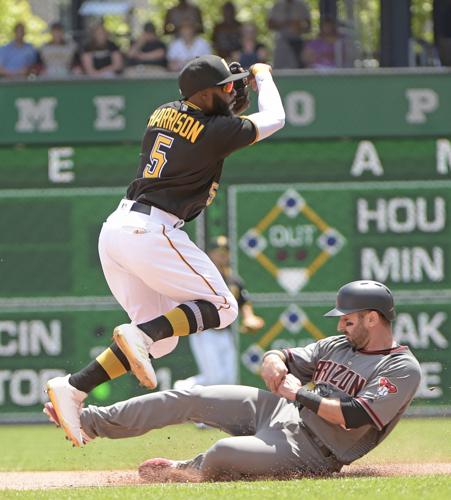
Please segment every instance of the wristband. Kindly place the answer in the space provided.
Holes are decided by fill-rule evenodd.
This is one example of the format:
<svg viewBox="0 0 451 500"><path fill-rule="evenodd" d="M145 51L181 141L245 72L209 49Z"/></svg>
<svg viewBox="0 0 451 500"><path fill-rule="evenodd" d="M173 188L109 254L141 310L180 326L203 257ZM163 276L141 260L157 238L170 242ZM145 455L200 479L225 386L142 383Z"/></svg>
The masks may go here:
<svg viewBox="0 0 451 500"><path fill-rule="evenodd" d="M265 352L262 358L262 363L264 360L264 359L270 355L277 355L285 364L285 359L282 358L283 354L281 351L275 350L272 350Z"/></svg>
<svg viewBox="0 0 451 500"><path fill-rule="evenodd" d="M302 387L297 391L296 396L296 401L301 405L309 409L315 413L318 413L319 408L322 398L321 396L310 391L309 391Z"/></svg>

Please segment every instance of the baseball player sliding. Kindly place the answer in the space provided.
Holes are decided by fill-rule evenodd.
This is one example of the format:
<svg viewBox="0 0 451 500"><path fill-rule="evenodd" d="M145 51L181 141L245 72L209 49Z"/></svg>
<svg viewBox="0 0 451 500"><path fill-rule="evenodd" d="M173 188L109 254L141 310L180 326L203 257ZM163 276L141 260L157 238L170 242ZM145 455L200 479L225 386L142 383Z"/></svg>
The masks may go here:
<svg viewBox="0 0 451 500"><path fill-rule="evenodd" d="M265 353L260 373L271 392L244 386L219 386L197 387L189 390L157 392L105 407L90 406L81 413L82 430L88 440L97 437L121 438L140 435L150 430L188 421L203 422L223 430L233 436L220 440L204 453L191 460L175 461L160 458L146 461L140 467L140 475L145 478L177 477L181 469L199 474L202 479L216 480L303 474L331 473L363 456L380 443L393 429L413 399L420 382L420 365L408 348L397 344L392 335L391 323L395 315L392 293L385 285L373 281L355 281L342 286L337 294L336 307L325 315L338 317L338 335L326 338L302 348L269 351ZM57 423L57 418L51 404L47 402L48 412Z"/></svg>
<svg viewBox="0 0 451 500"><path fill-rule="evenodd" d="M139 168L136 177L129 186L125 197L104 224L99 237L99 252L104 275L113 294L132 322L115 327L113 335L114 343L86 367L74 374L48 380L47 391L61 425L74 445L81 446L84 440L80 430L80 411L87 394L98 385L132 371L143 386L153 389L158 383L149 357L161 357L175 349L179 337L212 329L224 329L237 318L238 304L214 264L189 238L186 232L180 230L185 221L192 220L213 201L219 185L224 159L234 151L266 138L284 126L285 113L268 64L255 64L248 73L237 63L227 64L222 58L210 55L194 59L182 69L178 81L182 99L162 105L151 114L142 142ZM246 84L248 76L254 89L258 91L258 112L242 118L235 116L249 106Z"/></svg>

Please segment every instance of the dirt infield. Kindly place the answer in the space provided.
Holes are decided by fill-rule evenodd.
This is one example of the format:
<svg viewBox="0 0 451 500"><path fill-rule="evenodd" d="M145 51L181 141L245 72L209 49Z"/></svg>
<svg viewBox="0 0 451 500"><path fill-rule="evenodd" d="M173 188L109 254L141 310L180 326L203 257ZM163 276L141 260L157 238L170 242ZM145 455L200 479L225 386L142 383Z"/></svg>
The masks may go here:
<svg viewBox="0 0 451 500"><path fill-rule="evenodd" d="M186 476L167 478L169 477L159 477L147 482L142 481L135 470L127 470L123 471L70 471L48 472L0 472L0 490L23 490L78 487L99 487L112 486L143 485L151 482L155 483L168 482L185 482L189 481ZM341 472L332 477L366 477L423 475L440 474L451 475L451 463L417 464L387 464L345 466Z"/></svg>

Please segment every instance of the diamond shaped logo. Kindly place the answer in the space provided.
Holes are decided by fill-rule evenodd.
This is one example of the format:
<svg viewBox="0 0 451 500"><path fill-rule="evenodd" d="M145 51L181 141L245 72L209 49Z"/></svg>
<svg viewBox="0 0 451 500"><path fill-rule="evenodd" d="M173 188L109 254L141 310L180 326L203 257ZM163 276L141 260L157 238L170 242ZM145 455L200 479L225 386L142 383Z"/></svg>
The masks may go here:
<svg viewBox="0 0 451 500"><path fill-rule="evenodd" d="M257 344L253 344L247 348L242 354L241 358L244 365L253 373L257 374L259 373L262 360L265 350Z"/></svg>
<svg viewBox="0 0 451 500"><path fill-rule="evenodd" d="M239 242L241 248L247 255L251 257L255 257L262 252L263 252L267 245L266 238L260 234L255 229L251 229L242 236Z"/></svg>
<svg viewBox="0 0 451 500"><path fill-rule="evenodd" d="M297 333L302 330L304 322L306 319L306 315L304 311L298 307L296 305L292 304L284 311L280 317L281 322L286 330L293 334Z"/></svg>
<svg viewBox="0 0 451 500"><path fill-rule="evenodd" d="M340 252L346 241L343 235L337 230L329 225L308 203L296 190L290 187L281 194L274 205L256 222L255 226L247 230L239 241L239 246L248 257L255 259L262 268L272 276L283 290L290 295L295 295L306 286L318 270L325 266L330 259Z"/></svg>
<svg viewBox="0 0 451 500"><path fill-rule="evenodd" d="M283 211L288 217L293 218L299 215L299 213L305 205L305 201L301 195L297 191L293 189L289 189L278 199L277 204Z"/></svg>
<svg viewBox="0 0 451 500"><path fill-rule="evenodd" d="M321 234L317 241L318 247L331 255L335 255L340 251L344 244L344 237L336 230L332 228L328 228L325 232Z"/></svg>

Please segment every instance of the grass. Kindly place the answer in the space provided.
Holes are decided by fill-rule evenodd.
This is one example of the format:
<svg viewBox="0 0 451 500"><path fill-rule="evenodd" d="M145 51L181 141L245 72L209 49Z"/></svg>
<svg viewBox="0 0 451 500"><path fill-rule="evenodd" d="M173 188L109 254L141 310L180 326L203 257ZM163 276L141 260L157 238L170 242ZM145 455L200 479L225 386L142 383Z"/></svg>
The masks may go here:
<svg viewBox="0 0 451 500"><path fill-rule="evenodd" d="M49 425L21 426L0 426L0 441L1 445L0 462L0 471L75 470L108 470L133 469L142 461L148 458L159 456L176 459L184 459L192 457L208 448L219 438L225 436L222 432L214 430L198 430L192 425L186 424L153 431L141 437L119 440L98 439L83 448L74 449L65 441L61 430ZM404 463L427 462L451 462L451 419L430 418L432 419L403 419L383 443L358 462L363 464L372 463L400 462Z"/></svg>
<svg viewBox="0 0 451 500"><path fill-rule="evenodd" d="M451 462L451 418L431 418L427 419L403 419L386 439L382 443L366 456L359 460L359 463L365 464L370 463L385 463L389 462L411 463L426 462L430 463L437 462Z"/></svg>
<svg viewBox="0 0 451 500"><path fill-rule="evenodd" d="M148 485L129 487L88 488L23 491L19 492L7 491L1 493L2 500L20 498L37 500L60 499L84 499L133 500L138 499L169 500L203 499L252 500L291 500L299 498L318 499L330 498L351 500L360 499L370 500L383 498L384 500L401 499L441 500L449 498L451 482L448 476L429 476L427 477L392 478L349 478L324 480L316 479L295 480L288 482L269 481L203 484L180 484Z"/></svg>
<svg viewBox="0 0 451 500"><path fill-rule="evenodd" d="M63 439L63 434L61 430L49 425L23 426L6 426L0 427L0 443L2 443L2 452L0 456L0 471L43 471L66 470L110 470L135 469L140 462L156 456L164 456L175 459L189 458L208 448L221 437L226 435L217 430L198 430L192 425L186 424L153 431L142 437L119 440L97 439L84 448L72 448L70 444Z"/></svg>
<svg viewBox="0 0 451 500"><path fill-rule="evenodd" d="M371 500L376 498L393 499L440 499L451 498L451 476L407 477L348 477L332 479L315 479L204 484L175 484L131 486L100 488L81 488L23 491L0 491L1 500L13 498L54 499L138 499L145 498L170 500L175 499L259 499L334 498ZM142 437L120 440L99 439L81 449L73 449L63 438L62 431L48 425L24 426L0 426L0 471L108 470L135 469L140 462L150 457L161 456L177 459L191 457L211 446L224 433L214 430L199 430L188 424L153 431ZM451 462L451 419L404 419L384 442L359 462L363 464L386 463Z"/></svg>

